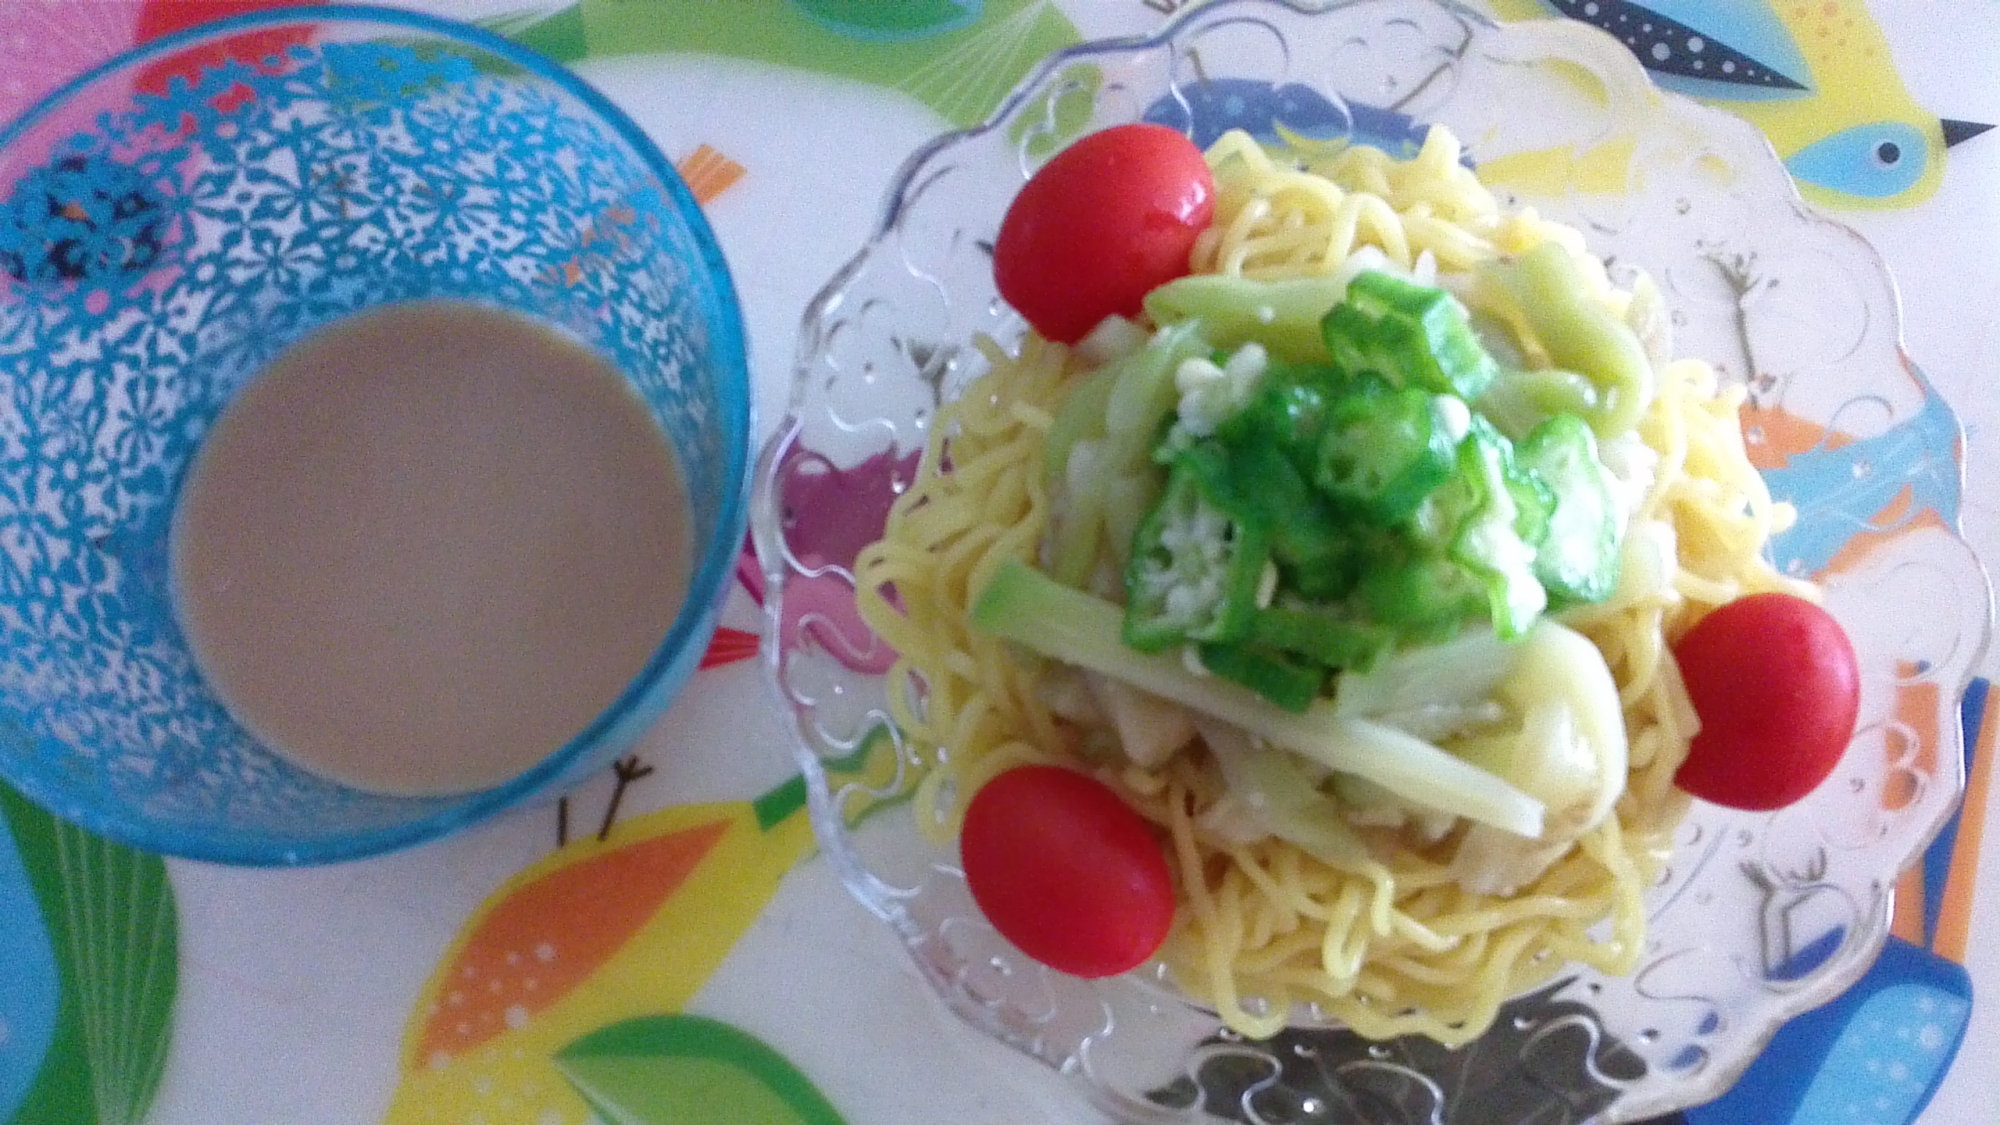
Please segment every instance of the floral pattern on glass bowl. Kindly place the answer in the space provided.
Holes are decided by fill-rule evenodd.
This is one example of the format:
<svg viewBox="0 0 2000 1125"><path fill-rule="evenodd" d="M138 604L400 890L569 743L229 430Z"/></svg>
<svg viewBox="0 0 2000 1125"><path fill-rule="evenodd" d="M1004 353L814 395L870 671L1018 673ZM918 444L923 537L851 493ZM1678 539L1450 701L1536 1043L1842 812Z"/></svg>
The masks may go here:
<svg viewBox="0 0 2000 1125"><path fill-rule="evenodd" d="M821 293L806 314L789 410L758 464L753 532L768 589L767 667L791 716L821 844L854 897L891 927L942 1000L978 1029L1076 1077L1099 1106L1130 1121L1447 1121L1452 1105L1475 1098L1486 1121L1632 1120L1702 1102L1726 1089L1784 1021L1831 998L1866 971L1885 941L1894 882L1955 808L1963 786L1957 702L1988 640L1991 598L1983 570L1957 533L1961 446L1956 419L1900 345L1896 293L1877 256L1857 234L1807 212L1764 140L1741 121L1656 90L1619 43L1564 20L1503 25L1435 0L1363 0L1308 9L1277 0L1229 0L1191 10L1154 37L1079 46L1047 60L984 127L937 138L904 164L875 235ZM1268 1043L1242 1041L1147 970L1091 983L1033 964L990 929L966 893L954 850L926 843L903 803L920 765L906 744L888 785L830 784L826 767L887 724L885 652L853 613L851 564L913 472L933 411L985 370L971 338L1017 339L1026 326L994 293L990 246L1009 200L1042 160L1078 134L1140 118L1172 124L1203 144L1230 125L1414 151L1429 123L1451 127L1486 180L1509 201L1577 225L1616 273L1650 272L1666 295L1679 354L1703 356L1750 391L1743 426L1753 460L1801 518L1771 546L1781 568L1819 579L1863 660L1861 726L1838 771L1805 802L1774 814L1739 813L1697 802L1649 904L1653 927L1639 970L1622 978L1573 967L1507 1007L1488 1035L1455 1053L1417 1039L1375 1044L1307 1020Z"/></svg>

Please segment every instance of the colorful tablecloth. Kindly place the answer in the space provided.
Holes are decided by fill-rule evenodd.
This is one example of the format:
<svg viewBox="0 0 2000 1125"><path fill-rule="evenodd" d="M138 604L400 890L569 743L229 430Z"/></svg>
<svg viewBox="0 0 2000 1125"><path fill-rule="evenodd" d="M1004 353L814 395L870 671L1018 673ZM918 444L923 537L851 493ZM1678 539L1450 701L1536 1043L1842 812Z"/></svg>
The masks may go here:
<svg viewBox="0 0 2000 1125"><path fill-rule="evenodd" d="M796 1123L1023 1125L1098 1121L1067 1081L965 1029L931 996L888 931L853 903L815 851L798 778L755 663L755 583L735 589L706 668L626 762L556 804L524 810L447 841L371 861L300 871L239 870L140 855L60 823L0 788L0 1125L512 1125ZM482 23L569 63L621 105L678 161L717 229L744 300L761 418L780 416L800 310L866 234L901 158L940 129L979 121L1046 51L1085 38L1152 29L1186 0L426 0L409 6ZM1950 513L1985 559L2000 559L2000 401L1984 383L2000 336L2000 132L1981 138L1980 123L2000 120L2000 11L1988 0L1490 0L1501 19L1566 15L1618 32L1661 81L1733 110L1763 129L1813 204L1869 237L1901 283L1907 345L1965 424L1965 487ZM2000 1060L2000 944L1975 940L1978 918L2000 918L2000 861L1980 863L1985 826L1999 717L1980 678L1964 700L1969 787L1965 809L1902 885L1895 935L1874 971L1839 1001L1790 1025L1729 1096L1676 1117L1692 1125L1972 1125L1993 1120L1992 1079ZM249 3L238 0L0 0L0 122L69 76L146 36ZM1698 41L1718 68L1698 77L1672 62ZM1538 1121L1560 1125L1593 1108L1552 1100ZM1737 75L1777 74L1787 82L1715 81L1725 58ZM1447 1121L1481 1121L1477 1106L1458 1106Z"/></svg>

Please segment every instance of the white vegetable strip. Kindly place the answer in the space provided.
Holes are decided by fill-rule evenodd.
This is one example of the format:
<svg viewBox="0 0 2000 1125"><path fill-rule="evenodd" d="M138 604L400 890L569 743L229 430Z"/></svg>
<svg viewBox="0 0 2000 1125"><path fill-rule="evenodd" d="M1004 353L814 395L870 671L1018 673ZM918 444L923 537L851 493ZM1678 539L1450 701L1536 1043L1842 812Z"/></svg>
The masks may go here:
<svg viewBox="0 0 2000 1125"><path fill-rule="evenodd" d="M1334 802L1317 791L1297 758L1260 746L1238 728L1204 720L1196 725L1216 761L1230 792L1257 818L1268 834L1287 841L1338 870L1362 874L1375 864L1365 844L1346 822Z"/></svg>
<svg viewBox="0 0 2000 1125"><path fill-rule="evenodd" d="M1459 713L1474 721L1484 716L1493 693L1513 671L1519 655L1519 647L1501 640L1489 629L1479 629L1440 644L1409 649L1392 654L1367 673L1345 672L1338 681L1335 706L1341 715L1387 722L1401 727L1405 716Z"/></svg>
<svg viewBox="0 0 2000 1125"><path fill-rule="evenodd" d="M1120 747L1131 762L1143 768L1156 769L1195 737L1196 725L1188 710L1172 702L1139 690L1114 678L1093 672L1084 672L1084 678L1093 697L1118 733Z"/></svg>
<svg viewBox="0 0 2000 1125"><path fill-rule="evenodd" d="M1545 806L1518 789L1427 742L1379 724L1339 715L1328 701L1317 702L1304 713L1287 712L1245 688L1215 677L1193 677L1173 655L1139 653L1120 642L1122 614L1116 605L1061 585L1021 563L1004 564L976 601L971 615L974 628L1014 641L1047 656L1110 676L1238 727L1269 742L1338 770L1370 779L1412 803L1461 816L1532 838L1541 834Z"/></svg>

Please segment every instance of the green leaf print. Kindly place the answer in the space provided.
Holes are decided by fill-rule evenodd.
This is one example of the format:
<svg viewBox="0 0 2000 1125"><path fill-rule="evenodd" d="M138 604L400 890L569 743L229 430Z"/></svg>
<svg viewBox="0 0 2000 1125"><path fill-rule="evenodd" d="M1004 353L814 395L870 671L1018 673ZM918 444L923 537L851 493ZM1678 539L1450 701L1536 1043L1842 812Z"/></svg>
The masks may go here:
<svg viewBox="0 0 2000 1125"><path fill-rule="evenodd" d="M1047 53L1081 41L1078 31L1052 0L647 0L581 0L574 6L541 16L503 15L487 20L488 27L564 61L625 54L692 52L755 60L848 78L899 90L933 109L955 127L981 123Z"/></svg>
<svg viewBox="0 0 2000 1125"><path fill-rule="evenodd" d="M935 35L977 21L983 6L979 0L901 0L895 3L884 3L880 0L792 0L795 4L817 20L842 33L865 39L913 39Z"/></svg>
<svg viewBox="0 0 2000 1125"><path fill-rule="evenodd" d="M628 1020L597 1031L563 1049L553 1060L559 1070L606 1125L844 1125L843 1119L811 1082L771 1047L728 1024L697 1016L669 1015Z"/></svg>
<svg viewBox="0 0 2000 1125"><path fill-rule="evenodd" d="M135 1125L146 1116L165 1065L177 979L177 927L174 900L161 858L106 841L45 813L5 785L0 785L0 829L11 833L48 930L61 984L56 1028L40 1070L12 1118L13 1125Z"/></svg>

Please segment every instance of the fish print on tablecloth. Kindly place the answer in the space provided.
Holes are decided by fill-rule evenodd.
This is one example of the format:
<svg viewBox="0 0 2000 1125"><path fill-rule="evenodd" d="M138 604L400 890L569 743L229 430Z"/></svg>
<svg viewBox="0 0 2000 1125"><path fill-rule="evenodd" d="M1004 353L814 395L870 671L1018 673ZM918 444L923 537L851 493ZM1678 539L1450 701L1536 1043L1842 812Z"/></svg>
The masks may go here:
<svg viewBox="0 0 2000 1125"><path fill-rule="evenodd" d="M1600 28L1623 43L1659 85L1723 108L1750 122L1767 136L1809 201L1831 207L1905 208L1931 197L1940 182L1947 149L1992 127L1983 123L1944 118L1918 104L1905 86L1883 33L1861 0L1747 0L1723 5L1700 0L1488 0L1495 12L1507 20L1561 15Z"/></svg>

